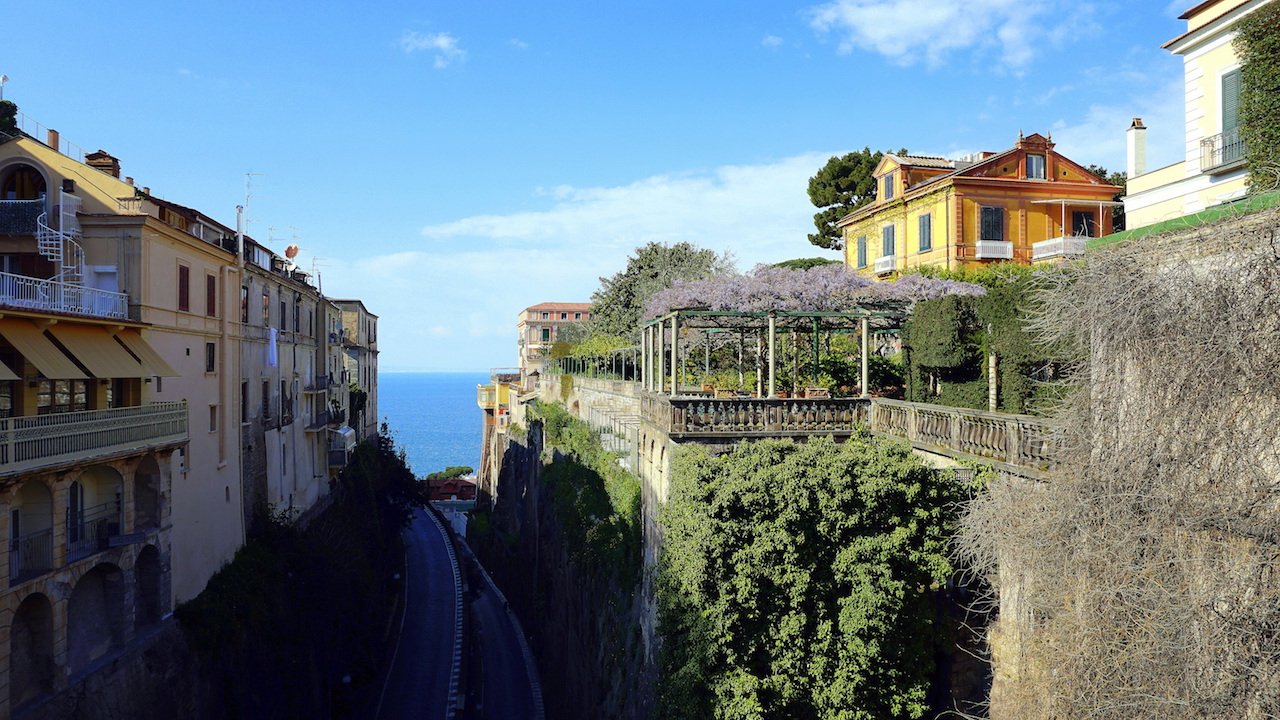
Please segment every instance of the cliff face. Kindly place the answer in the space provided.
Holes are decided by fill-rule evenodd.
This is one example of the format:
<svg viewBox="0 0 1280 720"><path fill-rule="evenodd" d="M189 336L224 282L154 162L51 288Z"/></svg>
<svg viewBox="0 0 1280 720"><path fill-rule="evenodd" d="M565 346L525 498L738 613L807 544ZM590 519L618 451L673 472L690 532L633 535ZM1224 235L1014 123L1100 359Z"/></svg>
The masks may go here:
<svg viewBox="0 0 1280 720"><path fill-rule="evenodd" d="M485 440L497 471L494 484L496 500L487 523L471 523L469 541L522 620L538 663L548 718L645 718L652 706L656 666L645 647L641 629L644 600L641 582L628 583L602 564L589 561L568 539L583 529L563 527L554 508L553 483L544 481L544 470L575 465L576 460L554 450L544 454L542 424L534 423L526 437L513 437L487 429Z"/></svg>

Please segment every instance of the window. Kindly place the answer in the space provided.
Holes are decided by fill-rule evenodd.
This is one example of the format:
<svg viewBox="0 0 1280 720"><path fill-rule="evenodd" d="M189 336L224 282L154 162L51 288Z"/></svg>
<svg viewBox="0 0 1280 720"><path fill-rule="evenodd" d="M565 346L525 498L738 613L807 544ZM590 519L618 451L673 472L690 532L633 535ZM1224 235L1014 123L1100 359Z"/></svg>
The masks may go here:
<svg viewBox="0 0 1280 720"><path fill-rule="evenodd" d="M206 274L206 315L210 317L217 317L217 281L216 276L210 274Z"/></svg>
<svg viewBox="0 0 1280 720"><path fill-rule="evenodd" d="M1045 156L1042 154L1028 154L1026 157L1026 177L1029 179L1046 179L1046 171Z"/></svg>
<svg viewBox="0 0 1280 720"><path fill-rule="evenodd" d="M270 417L270 381L265 379L262 383L262 416L265 420Z"/></svg>
<svg viewBox="0 0 1280 720"><path fill-rule="evenodd" d="M278 296L279 312L278 321L279 325L278 329L282 332L287 330L287 315L285 294L282 287L278 291Z"/></svg>
<svg viewBox="0 0 1280 720"><path fill-rule="evenodd" d="M295 298L293 312L293 328L295 333L301 332L301 296L296 294L295 293Z"/></svg>
<svg viewBox="0 0 1280 720"><path fill-rule="evenodd" d="M980 208L980 229L979 240L988 241L1004 241L1004 208L984 206Z"/></svg>
<svg viewBox="0 0 1280 720"><path fill-rule="evenodd" d="M218 405L209 405L209 432L214 433L218 431Z"/></svg>
<svg viewBox="0 0 1280 720"><path fill-rule="evenodd" d="M881 200L886 201L892 199L894 196L894 191L893 172L883 177L882 186L883 186Z"/></svg>
<svg viewBox="0 0 1280 720"><path fill-rule="evenodd" d="M213 342L205 342L205 372L214 372L216 369L216 344Z"/></svg>
<svg viewBox="0 0 1280 720"><path fill-rule="evenodd" d="M243 285L241 289L241 296L240 300L241 308L241 322L245 324L249 323L249 288L247 285Z"/></svg>
<svg viewBox="0 0 1280 720"><path fill-rule="evenodd" d="M190 267L183 265L178 265L178 310L183 311L189 311L190 307Z"/></svg>
<svg viewBox="0 0 1280 720"><path fill-rule="evenodd" d="M575 315L574 320L581 320L582 318L582 313L580 312L576 312Z"/></svg>
<svg viewBox="0 0 1280 720"><path fill-rule="evenodd" d="M550 342L551 332L550 328L544 328L541 328L541 342Z"/></svg>
<svg viewBox="0 0 1280 720"><path fill-rule="evenodd" d="M240 419L241 423L248 423L250 419L249 416L250 398L249 393L249 385L248 381L242 381L241 387L240 400L241 408Z"/></svg>
<svg viewBox="0 0 1280 720"><path fill-rule="evenodd" d="M856 266L860 268L866 266L867 262L866 236L861 236L857 238L856 247Z"/></svg>
<svg viewBox="0 0 1280 720"><path fill-rule="evenodd" d="M1222 129L1223 133L1235 130L1239 123L1239 100L1241 80L1241 71L1237 69L1222 75Z"/></svg>
<svg viewBox="0 0 1280 720"><path fill-rule="evenodd" d="M543 312L541 315L541 319L546 320L548 320L550 316L548 312Z"/></svg>
<svg viewBox="0 0 1280 720"><path fill-rule="evenodd" d="M1079 237L1098 237L1097 232L1097 226L1094 213L1090 211L1072 211L1072 235Z"/></svg>
<svg viewBox="0 0 1280 720"><path fill-rule="evenodd" d="M269 326L270 304L269 292L264 288L261 298L261 310L262 324L265 328Z"/></svg>
<svg viewBox="0 0 1280 720"><path fill-rule="evenodd" d="M932 250L931 224L931 214L927 213L922 215L918 218L919 240L919 248L920 252Z"/></svg>
<svg viewBox="0 0 1280 720"><path fill-rule="evenodd" d="M561 312L560 315L560 320L567 320L568 318L568 313L566 312Z"/></svg>
<svg viewBox="0 0 1280 720"><path fill-rule="evenodd" d="M890 225L882 228L882 256L895 256L895 225Z"/></svg>

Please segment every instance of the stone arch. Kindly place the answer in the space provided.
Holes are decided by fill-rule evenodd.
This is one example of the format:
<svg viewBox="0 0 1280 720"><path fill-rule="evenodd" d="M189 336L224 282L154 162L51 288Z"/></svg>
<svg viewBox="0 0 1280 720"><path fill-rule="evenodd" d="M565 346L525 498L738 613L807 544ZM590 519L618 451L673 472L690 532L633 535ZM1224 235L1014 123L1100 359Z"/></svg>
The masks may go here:
<svg viewBox="0 0 1280 720"><path fill-rule="evenodd" d="M126 644L131 627L129 587L120 568L112 564L105 563L95 567L81 577L72 591L67 608L67 667L73 673L84 670L95 661Z"/></svg>
<svg viewBox="0 0 1280 720"><path fill-rule="evenodd" d="M67 547L69 556L79 556L107 549L110 537L123 533L123 477L117 469L99 464L87 469L69 486L67 502Z"/></svg>
<svg viewBox="0 0 1280 720"><path fill-rule="evenodd" d="M149 529L159 527L161 522L162 494L161 490L162 478L160 465L154 456L146 455L140 461L133 476L134 529Z"/></svg>
<svg viewBox="0 0 1280 720"><path fill-rule="evenodd" d="M53 612L49 599L44 594L34 593L23 600L14 614L9 635L9 703L11 711L32 700L50 694L54 688Z"/></svg>
<svg viewBox="0 0 1280 720"><path fill-rule="evenodd" d="M140 551L134 566L135 586L135 624L139 627L149 627L159 624L167 611L167 593L164 581L164 571L159 550L153 545L147 545Z"/></svg>
<svg viewBox="0 0 1280 720"><path fill-rule="evenodd" d="M31 479L24 482L11 499L9 510L10 543L9 570L11 579L19 581L50 571L53 567L53 496L48 486L38 480Z"/></svg>

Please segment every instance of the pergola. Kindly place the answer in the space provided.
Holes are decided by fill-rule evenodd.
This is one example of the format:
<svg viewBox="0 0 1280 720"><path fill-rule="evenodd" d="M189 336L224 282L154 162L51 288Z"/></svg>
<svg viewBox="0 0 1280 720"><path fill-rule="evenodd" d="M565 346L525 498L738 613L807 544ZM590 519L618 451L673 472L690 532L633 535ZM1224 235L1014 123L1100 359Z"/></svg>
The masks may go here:
<svg viewBox="0 0 1280 720"><path fill-rule="evenodd" d="M813 333L814 374L817 375L819 333L857 332L861 335L860 388L863 397L869 396L868 365L871 331L897 329L909 314L910 301L877 298L860 301L853 309L839 312L825 311L768 311L750 312L693 308L677 309L643 323L641 343L641 376L646 389L653 392L669 392L672 397L679 393L681 330L696 330L717 333L754 331L757 337L766 332L768 353L767 370L767 398L777 398L776 372L777 368L776 339L778 330Z"/></svg>

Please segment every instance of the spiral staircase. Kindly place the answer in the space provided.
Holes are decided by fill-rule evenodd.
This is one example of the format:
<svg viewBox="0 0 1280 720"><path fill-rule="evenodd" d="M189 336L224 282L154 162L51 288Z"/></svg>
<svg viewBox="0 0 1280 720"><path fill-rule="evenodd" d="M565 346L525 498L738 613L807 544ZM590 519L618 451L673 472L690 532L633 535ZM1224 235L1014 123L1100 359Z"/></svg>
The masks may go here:
<svg viewBox="0 0 1280 720"><path fill-rule="evenodd" d="M73 285L83 285L85 270L85 261L84 250L80 243L81 232L77 214L81 205L80 198L65 192L60 192L59 203L55 210L58 220L58 227L54 228L49 223L48 213L43 213L36 219L36 236L38 252L56 264L59 273L52 280Z"/></svg>

